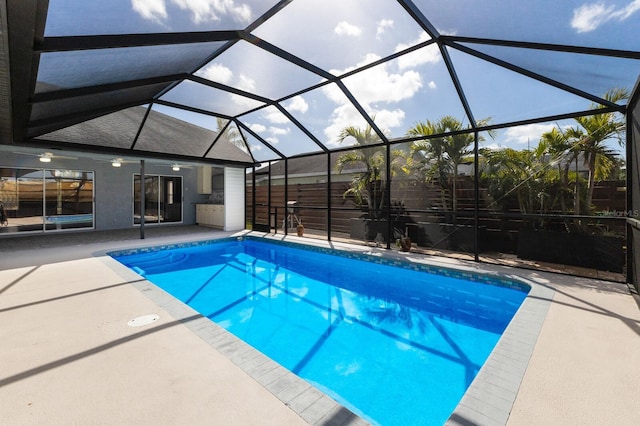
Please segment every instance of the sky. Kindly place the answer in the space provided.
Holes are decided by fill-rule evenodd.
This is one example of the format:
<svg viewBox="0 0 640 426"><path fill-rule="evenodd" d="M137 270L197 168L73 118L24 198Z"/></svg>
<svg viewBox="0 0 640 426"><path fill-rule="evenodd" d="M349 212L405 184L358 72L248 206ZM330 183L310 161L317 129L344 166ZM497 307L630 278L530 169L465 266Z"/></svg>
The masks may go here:
<svg viewBox="0 0 640 426"><path fill-rule="evenodd" d="M243 40L198 70L195 75L275 101L327 80L326 75L342 76L356 69L430 40L430 36L393 0L294 0L254 30L252 34L322 70L319 74L301 68ZM640 40L634 36L640 26L640 0L541 0L533 2L515 2L511 0L413 0L415 4L440 34L640 51ZM45 36L243 29L278 2L262 0L111 0L107 2L88 2L84 0L50 0ZM400 138L416 123L451 115L469 124L440 50L433 44L344 78L342 83L389 138ZM588 109L593 102L495 65L457 49L446 48L476 120L487 119L496 124ZM286 156L319 150L317 141L329 147L339 147L338 134L347 126L364 127L366 122L337 84L331 83L281 102L283 109L312 133L316 140L307 138L284 113L272 107L240 117L241 122ZM600 97L610 87L633 88L640 71L640 61L464 43L463 47L475 49ZM86 69L90 76L80 80L68 74L68 61L75 53L43 54L39 81L56 85L103 83L105 78L127 78L134 58L142 58L151 65L149 74L173 72L166 60L178 57L181 67L188 69L202 57L201 52L217 49L222 43L198 46L178 46L164 51L160 48L115 49L96 66L77 67L77 75ZM226 93L192 82L183 82L161 99L234 117L264 104L260 101ZM567 121L528 125L499 131L496 137L485 141L483 146L523 148L537 143L543 131L575 124ZM210 129L216 118L164 108L160 110ZM255 159L263 160L274 154L253 139Z"/></svg>

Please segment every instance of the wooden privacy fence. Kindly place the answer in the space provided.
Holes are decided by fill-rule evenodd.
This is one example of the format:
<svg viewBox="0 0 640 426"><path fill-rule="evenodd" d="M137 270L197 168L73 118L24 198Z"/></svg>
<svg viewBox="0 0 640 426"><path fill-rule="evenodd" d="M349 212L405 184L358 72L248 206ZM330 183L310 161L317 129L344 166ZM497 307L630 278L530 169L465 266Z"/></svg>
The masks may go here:
<svg viewBox="0 0 640 426"><path fill-rule="evenodd" d="M251 220L253 207L255 207L256 223L281 228L286 214L286 207L288 200L297 202L296 215L306 228L327 232L327 183L301 183L288 185L287 199L285 199L285 187L281 185L271 185L271 222L269 218L268 202L269 198L269 186L255 186L255 206L252 205L252 186L247 184L247 221ZM436 183L427 186L417 185L410 181L394 181L392 185L392 203L401 203L406 211L417 221L442 221L450 209L450 194ZM349 187L349 182L333 182L331 186L331 220L332 232L348 233L351 219L361 217L362 213L351 197L344 198L344 193ZM593 205L600 216L614 215L626 211L625 181L616 180L599 182L594 187ZM520 229L523 221L516 218L520 213L516 204L509 206L506 211L499 212L512 216L508 221L500 218L495 209L491 208L491 201L484 188L480 188L479 195L480 201L481 225L491 229L506 231ZM461 176L457 183L457 212L462 217L471 218L475 206L473 182L470 176ZM561 212L551 212L557 215Z"/></svg>
<svg viewBox="0 0 640 426"><path fill-rule="evenodd" d="M271 187L271 211L272 215L271 222L278 221L276 227L281 228L286 214L286 205L288 201L297 201L296 214L306 228L327 231L327 185L323 183L314 183L312 184L299 184L289 185L287 198L285 201L285 187L281 185L275 185ZM360 210L350 211L340 209L356 209L354 203L342 197L348 187L348 183L334 183L331 188L332 230L336 232L348 232L349 227L348 219L360 216ZM255 203L256 215L256 223L265 224L270 223L269 217L268 204L269 191L267 186L256 186L255 191L256 199ZM246 199L251 201L251 193L250 188ZM250 205L246 217L251 218Z"/></svg>

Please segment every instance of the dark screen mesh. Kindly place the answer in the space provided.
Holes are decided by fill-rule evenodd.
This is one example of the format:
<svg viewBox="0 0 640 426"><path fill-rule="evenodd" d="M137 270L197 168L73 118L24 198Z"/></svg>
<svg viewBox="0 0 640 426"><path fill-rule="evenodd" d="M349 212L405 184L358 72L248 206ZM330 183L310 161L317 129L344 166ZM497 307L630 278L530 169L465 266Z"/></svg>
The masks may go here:
<svg viewBox="0 0 640 426"><path fill-rule="evenodd" d="M36 93L45 92L58 88L74 88L154 77L173 74L191 72L203 62L221 46L222 42L205 43L157 46L146 46L111 49L103 49L63 52L55 52L43 54L40 63L36 88Z"/></svg>
<svg viewBox="0 0 640 426"><path fill-rule="evenodd" d="M626 49L634 50L639 46L640 38L627 36L625 26L637 25L637 17L622 19L625 13L624 6L611 4L615 2L591 2L559 1L542 3L534 1L492 0L461 0L453 1L431 0L414 0L415 4L439 31L463 36L498 39L503 40L507 39L579 46L594 46L603 48ZM609 15L598 20L596 15L584 16L582 22L576 19L577 12L590 8L578 7L580 3L606 4Z"/></svg>
<svg viewBox="0 0 640 426"><path fill-rule="evenodd" d="M37 103L32 107L31 121L56 118L104 108L107 109L114 106L123 105L129 105L133 103L148 103L156 93L166 87L167 83L158 84L138 87L110 92L75 97L52 101Z"/></svg>
<svg viewBox="0 0 640 426"><path fill-rule="evenodd" d="M640 60L554 51L485 45L473 43L461 43L465 46L517 66L534 72L542 76L553 79L580 90L599 95L603 94L614 87L631 87L637 77Z"/></svg>
<svg viewBox="0 0 640 426"><path fill-rule="evenodd" d="M628 229L631 235L628 236L630 243L629 249L632 251L632 264L627 266L631 269L631 277L636 290L640 290L640 216L633 213L640 212L640 152L639 148L640 140L640 104L636 95L636 101L635 105L630 105L630 116L631 128L627 130L630 134L631 154L627 170L630 175L631 189L631 197L630 216Z"/></svg>

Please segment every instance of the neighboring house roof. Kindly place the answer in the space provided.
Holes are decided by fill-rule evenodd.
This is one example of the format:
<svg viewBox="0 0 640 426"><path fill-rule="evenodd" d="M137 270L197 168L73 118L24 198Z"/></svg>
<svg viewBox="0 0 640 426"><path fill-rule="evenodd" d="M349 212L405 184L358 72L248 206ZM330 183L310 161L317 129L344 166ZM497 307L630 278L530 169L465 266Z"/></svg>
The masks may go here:
<svg viewBox="0 0 640 426"><path fill-rule="evenodd" d="M287 170L290 178L294 177L309 176L321 176L327 174L326 154L319 154L321 155L297 158L288 161ZM271 171L272 179L283 178L285 174L285 161L277 161L271 163ZM361 172L365 169L355 164L345 166L340 174L347 174ZM331 155L331 170L332 174L336 174L336 163L339 155ZM257 174L267 173L266 169L255 170Z"/></svg>

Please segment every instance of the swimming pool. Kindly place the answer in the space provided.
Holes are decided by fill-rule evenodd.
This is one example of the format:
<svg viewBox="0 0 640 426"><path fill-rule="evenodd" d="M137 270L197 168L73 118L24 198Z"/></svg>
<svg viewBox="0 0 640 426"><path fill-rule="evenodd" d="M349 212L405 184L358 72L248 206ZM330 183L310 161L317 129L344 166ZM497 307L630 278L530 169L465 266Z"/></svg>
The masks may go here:
<svg viewBox="0 0 640 426"><path fill-rule="evenodd" d="M452 412L526 296L528 287L516 282L420 265L392 264L383 259L371 259L363 255L341 253L326 249L303 250L287 243L267 243L252 239L200 243L181 247L112 253L113 257L314 385L367 420L381 424L443 424Z"/></svg>

